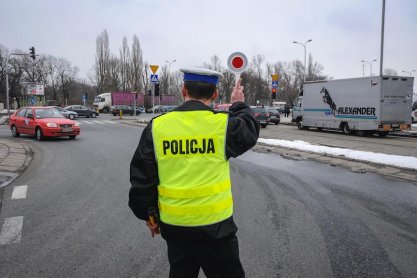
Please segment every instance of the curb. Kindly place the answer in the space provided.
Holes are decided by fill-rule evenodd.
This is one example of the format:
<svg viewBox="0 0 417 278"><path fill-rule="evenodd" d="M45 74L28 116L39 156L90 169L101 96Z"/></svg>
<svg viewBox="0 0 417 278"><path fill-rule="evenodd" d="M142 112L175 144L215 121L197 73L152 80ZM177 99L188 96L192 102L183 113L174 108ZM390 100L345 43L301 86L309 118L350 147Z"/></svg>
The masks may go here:
<svg viewBox="0 0 417 278"><path fill-rule="evenodd" d="M2 158L0 158L0 189L6 186L15 180L19 176L23 173L25 169L29 166L32 160L33 152L30 147L26 144L22 143L18 143L5 139L0 139L0 148L4 154Z"/></svg>

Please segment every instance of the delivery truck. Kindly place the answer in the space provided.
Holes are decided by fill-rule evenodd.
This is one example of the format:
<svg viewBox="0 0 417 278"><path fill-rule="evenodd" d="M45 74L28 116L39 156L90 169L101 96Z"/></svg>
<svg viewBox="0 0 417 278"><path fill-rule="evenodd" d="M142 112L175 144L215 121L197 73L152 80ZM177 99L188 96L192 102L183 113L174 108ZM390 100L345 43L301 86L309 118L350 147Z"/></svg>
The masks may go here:
<svg viewBox="0 0 417 278"><path fill-rule="evenodd" d="M103 93L96 96L93 103L94 109L102 113L109 113L111 106L120 105L138 106L147 107L151 107L154 105L172 105L176 104L176 99L173 95L153 96L146 95L142 93L124 92L110 92L108 93Z"/></svg>
<svg viewBox="0 0 417 278"><path fill-rule="evenodd" d="M136 94L131 92L111 92L107 93L103 93L96 96L93 103L94 109L99 111L101 113L109 113L110 109L111 106L118 105L130 105L134 104L135 100ZM138 98L142 98L142 104L143 102L143 94L138 94Z"/></svg>
<svg viewBox="0 0 417 278"><path fill-rule="evenodd" d="M411 121L410 116L412 105L413 85L414 77L382 76L369 77L334 80L306 82L300 95L299 103L294 107L292 115L292 121L296 123L299 129L303 129L316 128L317 130L328 129L336 129L341 130L346 134L351 134L356 133L360 135L373 134L377 134L382 137L386 136L389 132L394 131L406 130L411 128Z"/></svg>

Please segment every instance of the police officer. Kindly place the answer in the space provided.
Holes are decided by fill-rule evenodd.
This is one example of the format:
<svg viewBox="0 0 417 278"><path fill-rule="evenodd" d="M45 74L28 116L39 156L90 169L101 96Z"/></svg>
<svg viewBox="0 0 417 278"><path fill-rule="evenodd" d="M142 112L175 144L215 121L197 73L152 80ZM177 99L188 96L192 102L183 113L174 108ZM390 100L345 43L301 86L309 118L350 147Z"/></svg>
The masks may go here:
<svg viewBox="0 0 417 278"><path fill-rule="evenodd" d="M229 159L241 155L255 145L259 134L259 124L249 106L244 103L243 88L238 80L231 95L232 105L227 113L216 112L208 106L219 96L216 86L221 73L204 69L182 69L184 80L182 92L185 102L170 113L154 118L143 131L139 144L131 162L130 171L131 188L129 194L129 205L135 215L140 219L147 221L147 225L153 235L160 232L167 244L170 267L169 277L197 277L201 267L207 277L225 277L229 278L245 276L239 257L238 242L236 235L237 229L233 219L233 204L229 166ZM155 208L159 217L159 223L149 221L149 208Z"/></svg>

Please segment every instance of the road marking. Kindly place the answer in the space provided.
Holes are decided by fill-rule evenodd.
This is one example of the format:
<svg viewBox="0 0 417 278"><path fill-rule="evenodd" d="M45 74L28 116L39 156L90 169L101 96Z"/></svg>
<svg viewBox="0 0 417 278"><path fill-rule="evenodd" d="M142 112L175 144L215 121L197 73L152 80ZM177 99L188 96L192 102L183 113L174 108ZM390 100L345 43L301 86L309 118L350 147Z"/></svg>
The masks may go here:
<svg viewBox="0 0 417 278"><path fill-rule="evenodd" d="M27 195L27 185L22 185L20 186L16 186L14 187L11 199L25 199Z"/></svg>
<svg viewBox="0 0 417 278"><path fill-rule="evenodd" d="M92 122L86 121L82 121L82 123L93 124Z"/></svg>
<svg viewBox="0 0 417 278"><path fill-rule="evenodd" d="M116 122L104 120L104 122L108 123L115 124Z"/></svg>
<svg viewBox="0 0 417 278"><path fill-rule="evenodd" d="M93 121L92 122L101 124L105 124L103 122L97 121Z"/></svg>
<svg viewBox="0 0 417 278"><path fill-rule="evenodd" d="M16 217L6 218L4 221L1 232L0 233L0 244L3 245L5 244L20 243L21 239L21 233L23 225L23 216L18 216Z"/></svg>

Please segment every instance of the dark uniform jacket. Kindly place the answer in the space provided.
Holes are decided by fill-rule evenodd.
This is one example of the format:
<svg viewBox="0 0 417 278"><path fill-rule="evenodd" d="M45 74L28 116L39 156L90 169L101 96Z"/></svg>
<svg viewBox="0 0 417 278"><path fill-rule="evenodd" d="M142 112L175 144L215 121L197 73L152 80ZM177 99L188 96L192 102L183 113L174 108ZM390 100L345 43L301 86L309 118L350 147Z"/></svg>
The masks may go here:
<svg viewBox="0 0 417 278"><path fill-rule="evenodd" d="M158 208L158 192L157 187L159 183L157 163L155 155L152 133L152 120L143 131L141 138L130 165L130 174L131 188L129 194L129 206L138 218L144 220L148 220L147 210L150 207ZM226 139L226 155L227 159L241 155L255 145L258 139L260 126L249 106L242 102L235 102L229 109L229 115ZM164 239L178 241L198 239L220 239L236 233L237 229L232 216L230 218L215 224L197 227L183 227L170 225L163 223L159 223L161 228L161 233ZM200 101L194 100L189 100L174 110L177 111L184 111L207 110L217 113Z"/></svg>

